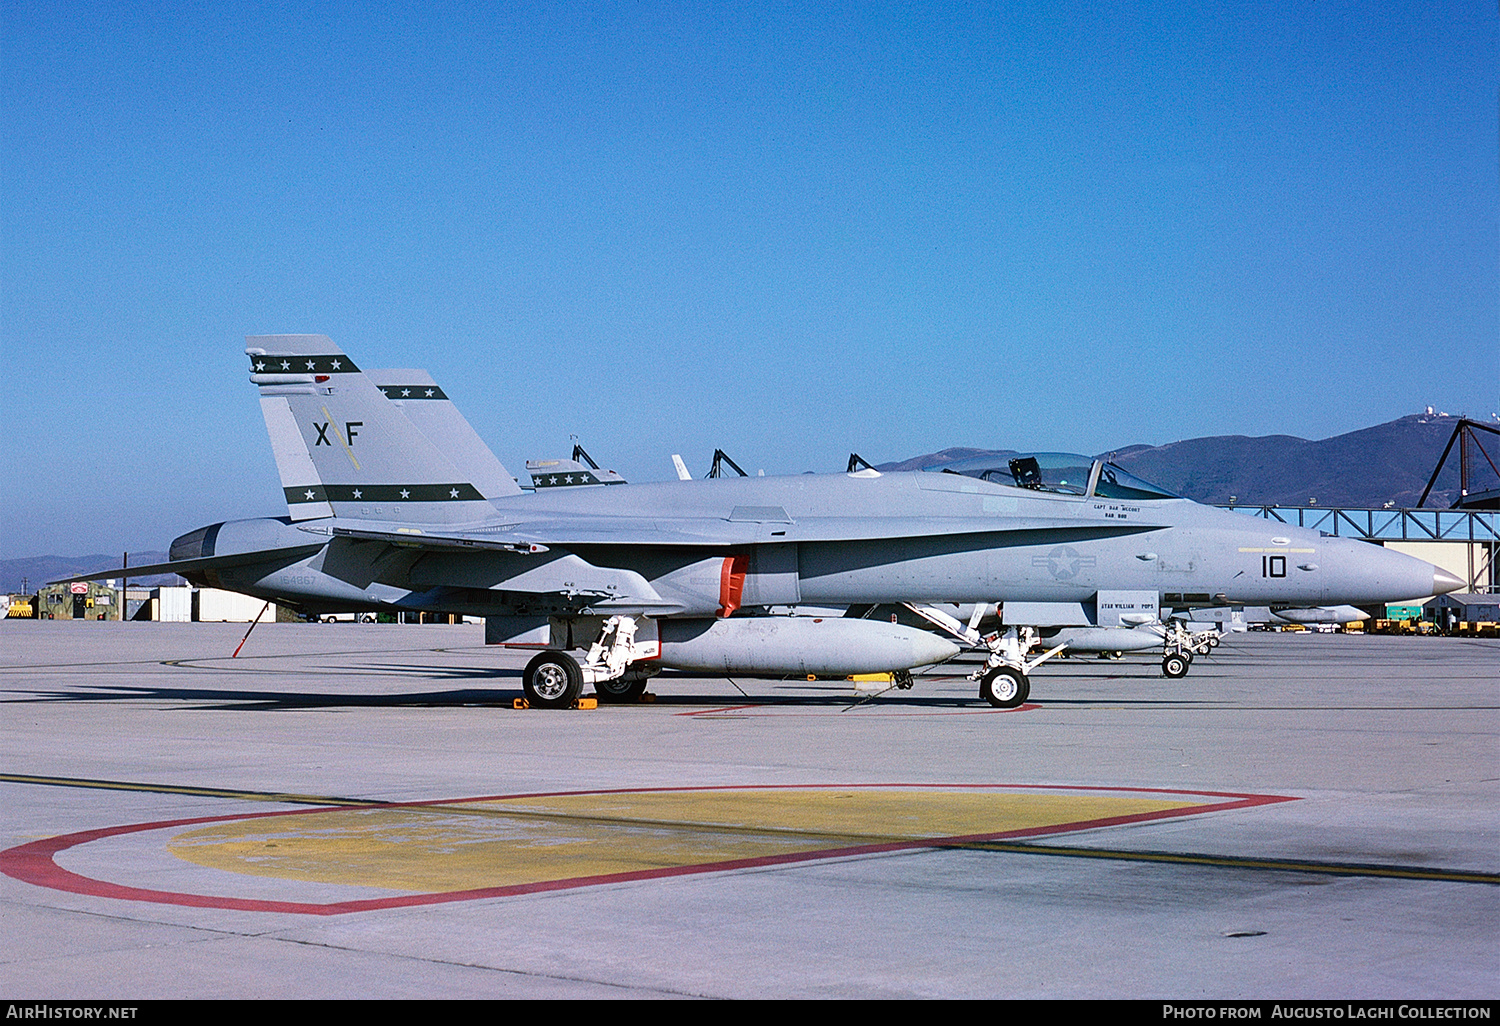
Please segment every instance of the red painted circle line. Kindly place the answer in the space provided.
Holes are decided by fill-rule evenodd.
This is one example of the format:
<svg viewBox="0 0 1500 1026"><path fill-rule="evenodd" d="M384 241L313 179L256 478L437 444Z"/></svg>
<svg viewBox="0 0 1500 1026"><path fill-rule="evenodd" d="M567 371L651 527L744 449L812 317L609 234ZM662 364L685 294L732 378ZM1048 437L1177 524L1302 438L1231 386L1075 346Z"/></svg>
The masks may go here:
<svg viewBox="0 0 1500 1026"><path fill-rule="evenodd" d="M25 843L0 852L0 872L25 883L84 895L204 908L317 915L331 915L516 895L891 852L1032 837L1295 801L1296 797L1150 788L1030 784L866 784L744 785L640 788L547 792L273 811L130 824L77 832ZM874 843L663 868L568 878L522 884L326 903L278 901L191 894L133 887L85 877L58 866L53 858L60 852L101 839L136 833L206 824L373 809L415 808L519 799L605 795L751 790L825 790L842 788L863 790L926 789L977 790L1035 790L1167 795L1225 799L1187 807L991 833Z"/></svg>
<svg viewBox="0 0 1500 1026"><path fill-rule="evenodd" d="M900 711L882 712L864 711L861 717L896 715L907 716L1005 715L1032 711L1042 708L1042 704L1030 702L1014 707L935 709L916 711L907 708ZM769 703L755 703L716 707L678 712L670 715L685 717L709 716L753 710L770 710L775 711L779 708Z"/></svg>

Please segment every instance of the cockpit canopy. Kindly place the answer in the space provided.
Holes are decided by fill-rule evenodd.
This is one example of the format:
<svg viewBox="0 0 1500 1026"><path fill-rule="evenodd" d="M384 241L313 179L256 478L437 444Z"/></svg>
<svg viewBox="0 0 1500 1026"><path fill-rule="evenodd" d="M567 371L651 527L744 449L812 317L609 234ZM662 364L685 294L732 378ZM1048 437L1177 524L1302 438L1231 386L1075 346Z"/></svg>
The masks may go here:
<svg viewBox="0 0 1500 1026"><path fill-rule="evenodd" d="M930 472L949 473L972 477L1004 485L1060 494L1130 500L1147 500L1179 497L1164 489L1144 481L1112 463L1076 454L1056 453L1030 453L1012 455L994 454L972 457L926 468Z"/></svg>

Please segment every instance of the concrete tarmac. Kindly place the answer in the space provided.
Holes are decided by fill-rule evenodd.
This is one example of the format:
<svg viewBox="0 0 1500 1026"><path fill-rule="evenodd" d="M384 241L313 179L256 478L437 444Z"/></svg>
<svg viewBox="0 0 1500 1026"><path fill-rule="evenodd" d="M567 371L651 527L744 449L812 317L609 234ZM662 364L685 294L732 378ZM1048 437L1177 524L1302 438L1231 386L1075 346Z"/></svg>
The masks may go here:
<svg viewBox="0 0 1500 1026"><path fill-rule="evenodd" d="M1031 701L1019 710L991 710L956 665L920 674L914 688L860 700L846 682L741 680L662 674L649 704L559 712L513 709L527 655L484 647L481 627L262 624L232 660L245 625L0 622L0 904L0 990L13 999L290 998L806 998L1495 999L1500 989L1500 641L1298 634L1235 634L1179 682L1161 677L1158 657L1056 659L1034 673Z"/></svg>

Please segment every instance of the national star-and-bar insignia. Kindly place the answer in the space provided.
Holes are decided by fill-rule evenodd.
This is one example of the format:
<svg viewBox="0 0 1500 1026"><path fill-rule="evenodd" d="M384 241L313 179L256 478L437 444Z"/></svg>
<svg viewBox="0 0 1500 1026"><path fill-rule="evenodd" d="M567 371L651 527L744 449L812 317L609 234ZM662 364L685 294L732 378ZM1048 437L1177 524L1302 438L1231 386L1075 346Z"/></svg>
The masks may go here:
<svg viewBox="0 0 1500 1026"><path fill-rule="evenodd" d="M1045 556L1034 556L1032 560L1033 567L1044 568L1058 581L1068 581L1078 576L1083 570L1095 568L1098 557L1080 553L1071 546L1064 545L1055 547Z"/></svg>

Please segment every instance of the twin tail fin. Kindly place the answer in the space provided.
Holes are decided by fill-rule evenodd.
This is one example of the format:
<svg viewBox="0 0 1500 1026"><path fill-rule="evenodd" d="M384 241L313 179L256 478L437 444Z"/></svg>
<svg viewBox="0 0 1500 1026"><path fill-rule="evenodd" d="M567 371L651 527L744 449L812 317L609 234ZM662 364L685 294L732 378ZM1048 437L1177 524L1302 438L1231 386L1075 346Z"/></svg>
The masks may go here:
<svg viewBox="0 0 1500 1026"><path fill-rule="evenodd" d="M433 407L427 414L409 415L325 335L275 335L247 337L251 381L259 388L262 408L292 520L335 516L365 520L444 524L478 522L494 514L487 498L521 491L476 435L444 450L439 444L463 436L450 419ZM471 436L473 432L448 402L447 406ZM414 422L427 416L431 436ZM479 460L474 445L488 454L488 462Z"/></svg>

